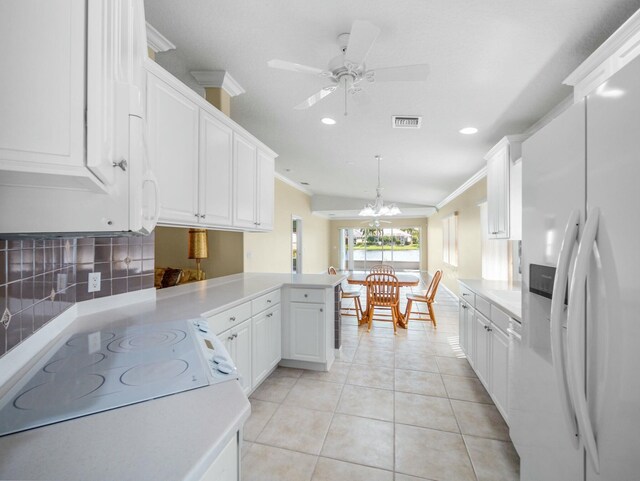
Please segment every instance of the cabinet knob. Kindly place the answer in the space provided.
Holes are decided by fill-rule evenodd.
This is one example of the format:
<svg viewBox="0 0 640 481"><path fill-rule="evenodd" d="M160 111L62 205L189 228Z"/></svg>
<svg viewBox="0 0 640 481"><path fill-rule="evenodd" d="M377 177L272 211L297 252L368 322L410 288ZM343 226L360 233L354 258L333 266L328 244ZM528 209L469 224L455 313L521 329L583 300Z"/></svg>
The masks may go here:
<svg viewBox="0 0 640 481"><path fill-rule="evenodd" d="M495 231L490 233L493 235L497 235L499 232L497 231Z"/></svg>
<svg viewBox="0 0 640 481"><path fill-rule="evenodd" d="M200 215L201 220L202 219L205 219L206 215Z"/></svg>
<svg viewBox="0 0 640 481"><path fill-rule="evenodd" d="M304 294L304 297L307 298L308 296L308 294Z"/></svg>
<svg viewBox="0 0 640 481"><path fill-rule="evenodd" d="M236 332L234 335L233 333L233 338L237 338L238 336L238 335Z"/></svg>
<svg viewBox="0 0 640 481"><path fill-rule="evenodd" d="M488 328L488 326L484 325L483 327L486 331Z"/></svg>
<svg viewBox="0 0 640 481"><path fill-rule="evenodd" d="M230 336L226 339L230 340L233 340L234 337L232 336L234 335Z"/></svg>
<svg viewBox="0 0 640 481"><path fill-rule="evenodd" d="M467 309L467 306L463 304L461 307L464 309Z"/></svg>
<svg viewBox="0 0 640 481"><path fill-rule="evenodd" d="M267 303L271 303L273 301L271 299L267 299Z"/></svg>
<svg viewBox="0 0 640 481"><path fill-rule="evenodd" d="M236 317L230 317L229 320L231 322L235 321L236 319Z"/></svg>
<svg viewBox="0 0 640 481"><path fill-rule="evenodd" d="M272 317L273 315L273 313L269 313L269 315L268 313L266 317Z"/></svg>
<svg viewBox="0 0 640 481"><path fill-rule="evenodd" d="M492 332L493 329L489 327L487 327L487 331L490 332Z"/></svg>
<svg viewBox="0 0 640 481"><path fill-rule="evenodd" d="M323 308L320 308L320 312L323 312Z"/></svg>

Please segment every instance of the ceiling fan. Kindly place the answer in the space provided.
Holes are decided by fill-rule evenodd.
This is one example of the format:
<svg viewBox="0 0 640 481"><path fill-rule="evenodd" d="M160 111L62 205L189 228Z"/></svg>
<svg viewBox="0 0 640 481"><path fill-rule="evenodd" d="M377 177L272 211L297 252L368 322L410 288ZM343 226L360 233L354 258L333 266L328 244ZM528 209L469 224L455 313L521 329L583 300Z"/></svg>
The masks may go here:
<svg viewBox="0 0 640 481"><path fill-rule="evenodd" d="M362 91L361 83L364 79L368 82L404 81L425 81L429 73L429 66L425 64L411 65L367 70L365 63L366 58L380 32L379 28L368 21L360 20L355 20L352 25L350 33L340 34L337 39L342 53L331 59L326 69L321 69L283 60L273 59L268 62L269 67L313 75L328 79L331 83L293 108L299 110L307 109L334 92L339 88L343 88L345 95L345 115L347 115L347 93L356 94Z"/></svg>

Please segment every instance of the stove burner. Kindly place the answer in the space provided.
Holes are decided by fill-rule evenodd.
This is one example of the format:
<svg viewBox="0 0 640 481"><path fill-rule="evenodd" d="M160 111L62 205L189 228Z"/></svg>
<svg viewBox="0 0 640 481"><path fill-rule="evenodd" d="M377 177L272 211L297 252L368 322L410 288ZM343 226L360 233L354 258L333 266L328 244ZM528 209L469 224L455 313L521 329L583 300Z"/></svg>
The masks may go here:
<svg viewBox="0 0 640 481"><path fill-rule="evenodd" d="M152 332L146 332L130 335L114 340L107 345L108 350L115 353L125 353L145 351L149 349L165 348L183 341L186 337L186 332L178 329L171 329Z"/></svg>
<svg viewBox="0 0 640 481"><path fill-rule="evenodd" d="M93 354L79 354L57 359L50 362L44 366L43 370L48 373L69 372L73 372L97 364L106 358L106 355L102 353L95 353Z"/></svg>
<svg viewBox="0 0 640 481"><path fill-rule="evenodd" d="M121 375L120 380L123 384L131 386L139 386L168 380L179 376L189 369L189 363L180 359L171 360L158 362L136 366L126 371Z"/></svg>
<svg viewBox="0 0 640 481"><path fill-rule="evenodd" d="M13 405L17 408L23 410L47 410L82 398L94 392L104 384L105 380L103 376L95 374L88 374L80 377L74 377L38 385L22 393L13 401Z"/></svg>
<svg viewBox="0 0 640 481"><path fill-rule="evenodd" d="M79 347L88 349L88 334L83 334L70 338L65 344L71 347ZM101 331L100 336L101 342L105 342L110 340L115 337L115 333L109 332L105 332Z"/></svg>

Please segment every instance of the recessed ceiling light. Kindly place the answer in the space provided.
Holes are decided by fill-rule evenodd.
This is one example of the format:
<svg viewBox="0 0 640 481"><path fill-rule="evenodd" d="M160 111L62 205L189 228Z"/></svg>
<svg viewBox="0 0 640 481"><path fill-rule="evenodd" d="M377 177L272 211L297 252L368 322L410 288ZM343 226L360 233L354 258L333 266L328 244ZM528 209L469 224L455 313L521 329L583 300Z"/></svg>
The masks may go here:
<svg viewBox="0 0 640 481"><path fill-rule="evenodd" d="M466 127L464 128L463 128L459 131L461 134L470 135L474 134L478 132L478 129L474 127Z"/></svg>
<svg viewBox="0 0 640 481"><path fill-rule="evenodd" d="M327 117L323 118L321 120L322 123L328 125L332 125L336 124L336 121L334 119Z"/></svg>

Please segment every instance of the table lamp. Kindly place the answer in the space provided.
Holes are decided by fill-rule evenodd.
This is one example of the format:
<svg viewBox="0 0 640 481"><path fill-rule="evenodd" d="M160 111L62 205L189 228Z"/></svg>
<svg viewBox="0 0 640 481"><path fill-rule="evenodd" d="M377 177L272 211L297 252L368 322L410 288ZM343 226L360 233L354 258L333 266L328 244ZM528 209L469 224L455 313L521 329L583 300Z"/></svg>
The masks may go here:
<svg viewBox="0 0 640 481"><path fill-rule="evenodd" d="M196 260L197 273L196 273L198 280L203 280L205 276L204 272L202 272L200 263L202 259L208 258L208 234L206 229L189 229L189 235L188 258Z"/></svg>

